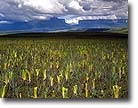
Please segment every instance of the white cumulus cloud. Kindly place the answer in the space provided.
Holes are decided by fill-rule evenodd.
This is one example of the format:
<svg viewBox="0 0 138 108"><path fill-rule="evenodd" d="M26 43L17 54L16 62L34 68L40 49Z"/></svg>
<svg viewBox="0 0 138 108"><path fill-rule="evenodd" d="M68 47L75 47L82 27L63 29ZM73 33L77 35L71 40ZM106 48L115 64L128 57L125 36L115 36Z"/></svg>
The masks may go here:
<svg viewBox="0 0 138 108"><path fill-rule="evenodd" d="M79 21L84 20L93 20L106 19L110 19L115 20L118 18L114 15L108 15L106 16L82 16L71 18L69 18L65 19L65 22L72 25L77 24L79 24Z"/></svg>
<svg viewBox="0 0 138 108"><path fill-rule="evenodd" d="M39 20L43 20L48 19L52 17L56 17L60 18L65 19L67 23L74 24L72 23L76 24L80 21L78 20L95 19L100 19L105 18L103 19L113 18L113 19L115 18L110 16L114 16L117 18L127 18L128 16L128 1L126 0L0 0L0 20L15 20L22 21ZM74 17L69 17L72 16Z"/></svg>
<svg viewBox="0 0 138 108"><path fill-rule="evenodd" d="M55 13L59 14L63 13L64 9L64 6L57 1L59 0L18 0L19 5L21 2L23 6L29 7L37 10L43 13L45 13L54 14L52 13L57 14Z"/></svg>
<svg viewBox="0 0 138 108"><path fill-rule="evenodd" d="M0 24L11 24L13 22L5 21L0 21Z"/></svg>

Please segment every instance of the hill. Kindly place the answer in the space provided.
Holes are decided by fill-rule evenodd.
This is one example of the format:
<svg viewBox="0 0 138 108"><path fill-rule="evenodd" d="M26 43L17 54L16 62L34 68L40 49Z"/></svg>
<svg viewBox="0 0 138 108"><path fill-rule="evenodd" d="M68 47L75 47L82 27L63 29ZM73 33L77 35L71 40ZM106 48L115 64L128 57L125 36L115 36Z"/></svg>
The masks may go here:
<svg viewBox="0 0 138 108"><path fill-rule="evenodd" d="M3 38L89 38L87 39L92 38L128 38L128 35L126 34L119 33L103 32L59 32L43 33L39 32L35 33L31 32L33 33L29 32L31 33L25 33L9 34L1 35L0 37Z"/></svg>

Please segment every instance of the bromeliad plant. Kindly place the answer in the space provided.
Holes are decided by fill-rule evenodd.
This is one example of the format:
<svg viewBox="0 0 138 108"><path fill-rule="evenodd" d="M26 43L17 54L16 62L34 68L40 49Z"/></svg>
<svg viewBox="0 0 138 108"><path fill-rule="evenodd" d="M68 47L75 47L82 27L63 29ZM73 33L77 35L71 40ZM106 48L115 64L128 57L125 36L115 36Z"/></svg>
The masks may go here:
<svg viewBox="0 0 138 108"><path fill-rule="evenodd" d="M117 85L115 85L114 84L113 89L114 98L119 98L119 92L120 94L121 87Z"/></svg>
<svg viewBox="0 0 138 108"><path fill-rule="evenodd" d="M7 68L7 63L4 63L3 69L6 70Z"/></svg>
<svg viewBox="0 0 138 108"><path fill-rule="evenodd" d="M31 73L27 70L22 70L22 79L25 81L26 80L30 82L31 80Z"/></svg>
<svg viewBox="0 0 138 108"><path fill-rule="evenodd" d="M94 91L95 88L95 81L96 79L95 78L91 80L92 82L92 87Z"/></svg>
<svg viewBox="0 0 138 108"><path fill-rule="evenodd" d="M4 98L6 92L6 88L7 84L6 83L2 89L2 92L1 97Z"/></svg>
<svg viewBox="0 0 138 108"><path fill-rule="evenodd" d="M47 70L45 68L43 71L43 80L46 80L47 74Z"/></svg>
<svg viewBox="0 0 138 108"><path fill-rule="evenodd" d="M87 99L88 95L88 83L85 83L85 96Z"/></svg>
<svg viewBox="0 0 138 108"><path fill-rule="evenodd" d="M63 77L63 75L61 74L59 75L57 75L57 80L58 84L60 84Z"/></svg>
<svg viewBox="0 0 138 108"><path fill-rule="evenodd" d="M73 87L73 92L76 97L78 93L78 87L79 86L75 85Z"/></svg>
<svg viewBox="0 0 138 108"><path fill-rule="evenodd" d="M40 73L40 69L35 69L36 73L36 74L37 79Z"/></svg>
<svg viewBox="0 0 138 108"><path fill-rule="evenodd" d="M68 88L62 87L62 97L64 98L68 98Z"/></svg>
<svg viewBox="0 0 138 108"><path fill-rule="evenodd" d="M68 79L69 73L67 72L69 71L65 71L65 76L66 82Z"/></svg>
<svg viewBox="0 0 138 108"><path fill-rule="evenodd" d="M37 93L37 89L39 88L35 87L34 88L34 98L38 98Z"/></svg>
<svg viewBox="0 0 138 108"><path fill-rule="evenodd" d="M53 86L53 78L54 77L50 76L50 85Z"/></svg>

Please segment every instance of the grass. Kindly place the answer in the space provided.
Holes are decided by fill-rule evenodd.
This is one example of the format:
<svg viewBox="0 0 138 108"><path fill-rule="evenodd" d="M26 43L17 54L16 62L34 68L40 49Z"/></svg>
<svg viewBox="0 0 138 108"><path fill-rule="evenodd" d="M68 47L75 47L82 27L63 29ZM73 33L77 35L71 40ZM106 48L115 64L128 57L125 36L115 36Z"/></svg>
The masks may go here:
<svg viewBox="0 0 138 108"><path fill-rule="evenodd" d="M98 38L90 39L63 39L33 38L29 39L23 38L24 39L14 38L10 38L6 39L1 37L0 42L0 97L7 98L103 98L128 98L128 44L127 39Z"/></svg>
<svg viewBox="0 0 138 108"><path fill-rule="evenodd" d="M123 27L121 28L113 28L107 31L108 32L115 33L128 34L128 27Z"/></svg>

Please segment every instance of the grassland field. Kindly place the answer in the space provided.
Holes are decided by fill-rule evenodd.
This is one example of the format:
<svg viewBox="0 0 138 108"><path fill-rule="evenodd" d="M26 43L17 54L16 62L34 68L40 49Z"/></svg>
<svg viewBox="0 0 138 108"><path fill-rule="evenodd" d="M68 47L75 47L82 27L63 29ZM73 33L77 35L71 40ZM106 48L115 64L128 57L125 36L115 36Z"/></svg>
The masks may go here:
<svg viewBox="0 0 138 108"><path fill-rule="evenodd" d="M103 38L99 37L95 38L60 38L17 38L13 37L8 38L0 37L0 97L3 98L99 98L103 99L118 98L128 98L128 41L127 37L109 38Z"/></svg>

